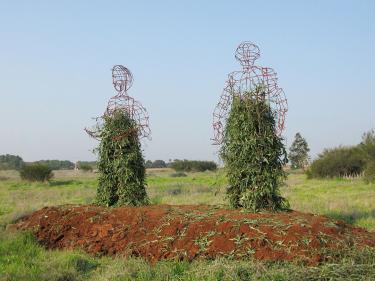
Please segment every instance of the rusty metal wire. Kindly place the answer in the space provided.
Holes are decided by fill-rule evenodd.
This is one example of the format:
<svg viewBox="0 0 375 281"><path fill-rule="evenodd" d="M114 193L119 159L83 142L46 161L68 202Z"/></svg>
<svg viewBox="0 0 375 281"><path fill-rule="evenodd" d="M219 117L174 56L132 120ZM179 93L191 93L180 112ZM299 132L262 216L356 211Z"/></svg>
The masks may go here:
<svg viewBox="0 0 375 281"><path fill-rule="evenodd" d="M121 65L115 65L112 69L112 79L115 90L119 93L116 95L125 94L129 90L133 83L133 78L132 74L129 69Z"/></svg>
<svg viewBox="0 0 375 281"><path fill-rule="evenodd" d="M112 69L112 82L117 94L110 99L105 112L103 116L96 118L96 126L92 129L85 128L85 131L92 137L96 139L100 139L100 133L104 123L104 116L112 116L119 111L127 115L135 122L136 126L134 129L122 132L114 137L114 140L119 140L130 135L135 134L140 138L149 138L150 140L151 132L149 126L149 117L145 108L137 101L133 98L129 96L127 92L131 87L133 83L133 76L129 69L121 65L115 65Z"/></svg>
<svg viewBox="0 0 375 281"><path fill-rule="evenodd" d="M287 101L283 89L278 86L277 74L272 68L257 66L253 63L260 57L260 51L258 46L250 42L243 42L236 48L235 57L242 66L242 70L229 73L222 93L213 113L214 144L220 145L223 141L224 131L227 118L231 108L233 97L237 96L241 97L246 93L253 93L253 98L266 100L275 114L276 122L276 133L280 136L285 127L285 118L288 108ZM254 90L261 86L263 90L260 92Z"/></svg>

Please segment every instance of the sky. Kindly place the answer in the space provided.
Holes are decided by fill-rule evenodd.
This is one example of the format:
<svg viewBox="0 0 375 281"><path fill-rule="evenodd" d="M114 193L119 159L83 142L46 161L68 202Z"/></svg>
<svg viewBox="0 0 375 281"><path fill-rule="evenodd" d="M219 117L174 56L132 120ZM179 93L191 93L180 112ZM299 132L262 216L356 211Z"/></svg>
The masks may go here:
<svg viewBox="0 0 375 281"><path fill-rule="evenodd" d="M110 97L115 94L111 78L111 67L119 63L133 71L134 83L128 94L144 105L150 116L152 139L142 141L145 159L181 159L218 160L218 147L212 145L212 113L222 91L228 73L242 69L234 57L235 48L243 41L251 41L259 46L261 54L257 64L274 68L278 74L280 86L284 89L289 105L284 136L288 148L292 142L295 134L299 132L307 139L313 158L325 148L343 145L353 145L360 142L362 133L375 127L375 93L374 89L375 43L375 1L322 1L76 1L12 1L0 0L0 154L17 154L28 162L42 159L79 160L95 160L92 150L99 143L84 132L84 128L94 125L93 117L102 115Z"/></svg>

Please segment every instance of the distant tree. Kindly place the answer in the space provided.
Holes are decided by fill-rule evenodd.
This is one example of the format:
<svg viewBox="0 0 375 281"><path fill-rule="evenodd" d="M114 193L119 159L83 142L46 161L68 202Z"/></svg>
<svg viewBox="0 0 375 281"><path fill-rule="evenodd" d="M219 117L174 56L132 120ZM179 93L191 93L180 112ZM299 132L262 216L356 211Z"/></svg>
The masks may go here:
<svg viewBox="0 0 375 281"><path fill-rule="evenodd" d="M288 157L291 163L292 170L293 169L303 169L307 166L309 158L308 152L310 151L306 140L302 137L300 133L297 133L293 142L290 148L289 157Z"/></svg>
<svg viewBox="0 0 375 281"><path fill-rule="evenodd" d="M361 148L364 152L366 156L366 160L375 160L375 131L373 130L369 130L371 131L365 132L362 136L362 140L359 146L361 147Z"/></svg>
<svg viewBox="0 0 375 281"><path fill-rule="evenodd" d="M20 156L16 155L13 155L7 154L5 155L0 155L0 170L20 170L25 164L23 160Z"/></svg>
<svg viewBox="0 0 375 281"><path fill-rule="evenodd" d="M373 130L369 130L371 131L365 132L362 136L362 141L359 146L362 150L363 151L365 156L366 164L364 171L364 178L365 182L370 183L375 183L375 131Z"/></svg>
<svg viewBox="0 0 375 281"><path fill-rule="evenodd" d="M145 163L145 168L147 169L152 168L153 162L151 160L147 160Z"/></svg>
<svg viewBox="0 0 375 281"><path fill-rule="evenodd" d="M366 183L375 183L375 160L371 160L367 162L364 172L364 179Z"/></svg>
<svg viewBox="0 0 375 281"><path fill-rule="evenodd" d="M147 160L145 164L145 167L148 168L165 168L167 167L167 163L166 165L165 161L161 160L154 160L156 161Z"/></svg>
<svg viewBox="0 0 375 281"><path fill-rule="evenodd" d="M152 164L152 168L165 168L166 166L166 165L165 161L161 160L155 160Z"/></svg>

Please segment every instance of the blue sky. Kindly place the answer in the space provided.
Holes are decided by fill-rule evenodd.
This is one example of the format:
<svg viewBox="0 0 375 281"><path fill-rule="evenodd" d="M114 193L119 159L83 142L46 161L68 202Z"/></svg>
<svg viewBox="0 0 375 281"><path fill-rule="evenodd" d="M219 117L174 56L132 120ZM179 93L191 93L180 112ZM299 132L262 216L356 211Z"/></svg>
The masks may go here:
<svg viewBox="0 0 375 281"><path fill-rule="evenodd" d="M284 88L289 104L285 135L288 148L296 132L300 132L308 141L313 157L324 148L358 143L363 132L375 127L375 93L374 89L375 43L375 1L146 1L2 1L0 8L0 153L18 154L27 161L42 159L95 160L91 150L98 144L84 133L83 128L95 124L91 118L102 114L110 97L115 93L111 83L111 66L122 63L131 70L134 76L134 83L129 94L143 103L151 116L152 141L143 142L145 157L149 159L217 159L217 147L211 145L212 129L212 112L218 100L228 73L240 68L233 55L239 42L249 40L259 45L261 52L260 65L272 67L278 72L280 86Z"/></svg>

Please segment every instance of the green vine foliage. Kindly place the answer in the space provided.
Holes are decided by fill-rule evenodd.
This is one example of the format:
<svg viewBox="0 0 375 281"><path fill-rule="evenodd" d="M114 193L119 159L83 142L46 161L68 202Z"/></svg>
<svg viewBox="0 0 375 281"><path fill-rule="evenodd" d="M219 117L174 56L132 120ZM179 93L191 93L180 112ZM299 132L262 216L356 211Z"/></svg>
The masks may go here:
<svg viewBox="0 0 375 281"><path fill-rule="evenodd" d="M100 174L96 200L97 204L105 206L116 206L127 205L136 206L148 204L149 202L145 187L145 162L142 154L140 141L136 129L136 123L125 113L121 111L117 111L111 116L104 116L104 124L100 131L101 139L101 143L97 149L99 157L98 162L98 169Z"/></svg>
<svg viewBox="0 0 375 281"><path fill-rule="evenodd" d="M267 102L261 96L263 87L258 87L254 90L258 93L259 98L254 98L254 92L245 93L242 97L234 97L229 115L226 123L223 144L220 150L220 156L224 162L226 169L229 185L227 189L227 195L231 207L236 208L242 207L255 212L264 209L275 211L289 208L288 202L280 194L279 188L286 176L283 167L287 162L286 151L281 137L278 136L275 131L275 118L274 113Z"/></svg>

